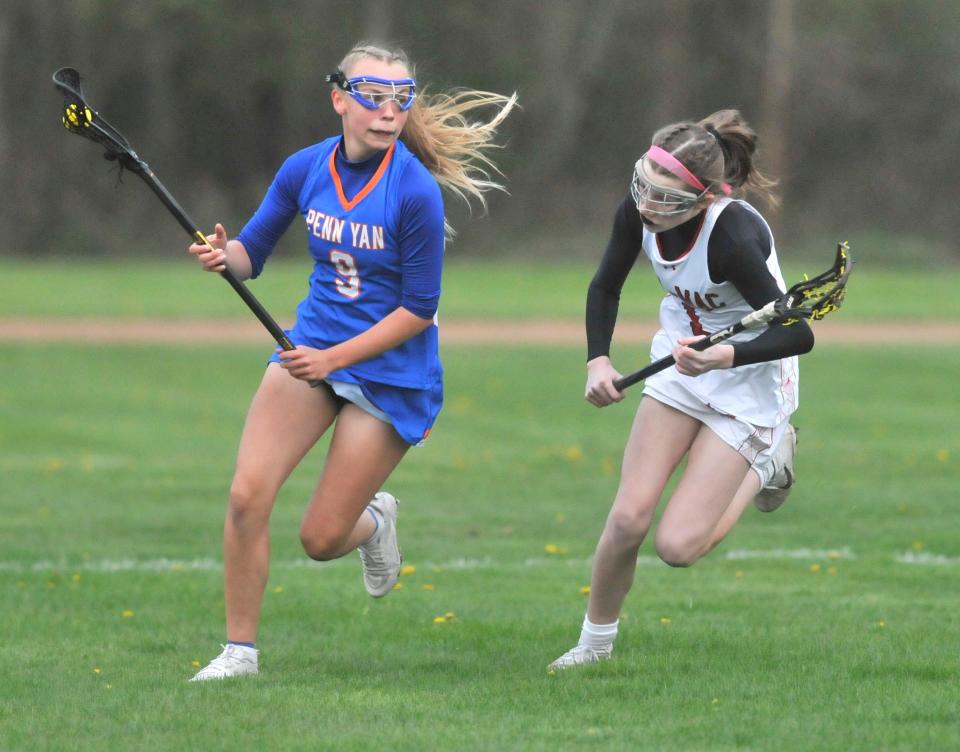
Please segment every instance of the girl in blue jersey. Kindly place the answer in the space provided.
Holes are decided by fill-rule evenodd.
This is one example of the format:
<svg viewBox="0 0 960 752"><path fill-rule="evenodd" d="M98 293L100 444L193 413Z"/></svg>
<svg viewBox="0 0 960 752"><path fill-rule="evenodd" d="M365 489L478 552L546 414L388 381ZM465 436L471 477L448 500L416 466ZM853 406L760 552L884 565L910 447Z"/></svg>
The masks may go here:
<svg viewBox="0 0 960 752"><path fill-rule="evenodd" d="M666 293L660 308L660 328L651 345L652 360L672 354L677 365L648 378L624 453L619 487L596 550L588 606L578 644L548 666L553 671L609 659L618 628L619 613L633 583L638 553L669 479L685 458L686 464L659 522L654 542L658 555L671 566L690 566L722 540L752 501L763 511L772 511L784 502L792 484L795 432L788 420L798 405L797 355L811 350L814 336L805 321L771 327L761 333L746 332L701 352L688 346L706 334L724 328L783 294L784 288L771 231L762 216L749 203L730 197L736 189L750 189L770 199L771 184L754 166L756 135L736 110L721 110L698 122L679 122L657 131L648 150L635 165L631 189L616 212L611 239L587 295L588 372L585 399L602 408L625 398L612 384L620 376L609 356L621 288L638 256L646 256Z"/></svg>
<svg viewBox="0 0 960 752"><path fill-rule="evenodd" d="M241 280L258 276L279 238L299 214L313 261L308 294L300 304L289 336L296 349L275 353L254 396L241 438L224 529L225 596L227 641L222 653L193 677L193 681L258 673L256 634L268 569L269 517L281 485L312 446L333 426L333 432L324 468L301 521L300 538L307 555L316 560L332 560L359 548L365 586L372 597L388 595L397 579L402 561L396 533L397 499L380 489L409 448L426 438L442 404L442 369L438 354L436 320L446 228L441 187L484 203L484 190L501 187L489 177L495 167L485 154L499 125L514 106L516 98L466 90L452 95L418 96L413 68L404 52L358 44L330 76L332 106L342 120L342 133L295 153L283 163L258 210L236 238L230 239L220 223L209 238L214 250L196 243L189 248L207 271L219 272L228 266ZM499 110L490 122L467 122L463 115L486 105Z"/></svg>

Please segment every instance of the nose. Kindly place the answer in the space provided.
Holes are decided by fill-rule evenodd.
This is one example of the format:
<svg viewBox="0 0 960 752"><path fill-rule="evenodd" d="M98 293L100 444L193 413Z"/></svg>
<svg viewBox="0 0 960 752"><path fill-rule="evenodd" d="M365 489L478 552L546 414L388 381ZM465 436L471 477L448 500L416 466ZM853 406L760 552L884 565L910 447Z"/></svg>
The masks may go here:
<svg viewBox="0 0 960 752"><path fill-rule="evenodd" d="M379 109L381 118L391 119L395 118L402 110L401 109L399 103L392 99L383 103Z"/></svg>

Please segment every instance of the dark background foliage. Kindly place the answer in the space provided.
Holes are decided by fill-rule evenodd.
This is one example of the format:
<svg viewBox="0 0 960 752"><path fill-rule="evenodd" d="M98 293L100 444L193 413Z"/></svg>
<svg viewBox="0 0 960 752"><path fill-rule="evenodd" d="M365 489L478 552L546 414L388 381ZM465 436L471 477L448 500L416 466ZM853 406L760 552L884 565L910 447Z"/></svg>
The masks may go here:
<svg viewBox="0 0 960 752"><path fill-rule="evenodd" d="M782 248L871 233L883 239L870 249L879 261L960 261L953 227L960 153L955 145L960 95L960 3L931 0L609 0L552 2L489 0L231 2L227 1L8 0L0 4L0 176L2 252L22 254L168 254L186 244L179 229L138 179L126 174L121 184L92 146L67 135L59 124L60 101L49 76L64 64L81 70L90 103L122 131L204 230L220 219L235 233L255 208L279 164L291 152L339 131L322 78L357 40L384 41L404 47L416 63L419 81L434 90L458 86L519 94L522 107L502 128L499 159L511 193L492 197L489 216L472 217L450 200L448 213L461 234L451 250L464 254L588 257L600 253L613 209L626 190L633 164L658 126L728 107L739 107L761 135L760 166L779 179L783 209L769 212ZM899 259L897 238L909 238L923 252Z"/></svg>

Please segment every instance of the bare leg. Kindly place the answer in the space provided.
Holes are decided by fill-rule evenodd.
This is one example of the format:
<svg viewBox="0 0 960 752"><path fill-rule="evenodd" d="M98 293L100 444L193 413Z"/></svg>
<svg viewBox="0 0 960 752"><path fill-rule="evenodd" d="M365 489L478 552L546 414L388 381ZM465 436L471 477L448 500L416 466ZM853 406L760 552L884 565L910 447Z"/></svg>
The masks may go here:
<svg viewBox="0 0 960 752"><path fill-rule="evenodd" d="M701 553L701 557L717 546L729 533L736 524L745 510L753 501L760 488L760 481L759 476L751 470L745 477L733 500L719 521L705 550Z"/></svg>
<svg viewBox="0 0 960 752"><path fill-rule="evenodd" d="M638 550L650 526L654 512L669 478L695 438L701 424L685 414L648 397L643 397L625 449L620 483L615 500L597 547L593 567L590 596L587 615L594 624L608 624L616 621L634 579Z"/></svg>
<svg viewBox="0 0 960 752"><path fill-rule="evenodd" d="M243 642L255 642L263 593L268 576L269 558L269 519L279 488L299 462L336 418L338 407L325 390L312 388L305 382L294 378L276 364L270 363L252 403L243 431L224 529L225 601L228 639Z"/></svg>
<svg viewBox="0 0 960 752"><path fill-rule="evenodd" d="M757 489L757 477L743 457L706 426L702 424L689 453L686 467L658 525L655 542L658 554L664 561L673 566L690 566L711 548L720 524L725 524L724 535L730 529Z"/></svg>
<svg viewBox="0 0 960 752"><path fill-rule="evenodd" d="M304 515L301 527L301 542L310 558L322 560L334 559L344 555L369 539L375 528L372 518L363 511L406 453L409 447L392 426L370 415L354 405L348 404L343 407L337 422L323 472Z"/></svg>

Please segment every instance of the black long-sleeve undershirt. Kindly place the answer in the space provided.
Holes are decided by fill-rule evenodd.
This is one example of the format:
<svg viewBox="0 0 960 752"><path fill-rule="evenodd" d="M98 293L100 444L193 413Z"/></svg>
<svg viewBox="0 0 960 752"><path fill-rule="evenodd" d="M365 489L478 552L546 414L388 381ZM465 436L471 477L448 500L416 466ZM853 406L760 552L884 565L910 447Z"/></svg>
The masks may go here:
<svg viewBox="0 0 960 752"><path fill-rule="evenodd" d="M739 204L731 203L722 211L715 224L708 243L708 270L711 280L716 283L731 282L755 311L783 294L765 264L771 250L769 234L761 221L751 212ZM589 286L586 309L588 360L608 354L617 318L621 290L641 251L643 224L631 196L627 195L616 211L610 239L600 264ZM773 325L749 342L734 344L734 366L769 361L809 352L813 346L813 333L806 321L798 321L788 326ZM702 223L702 216L697 216L682 225L659 234L660 250L665 259L677 258L688 249Z"/></svg>

